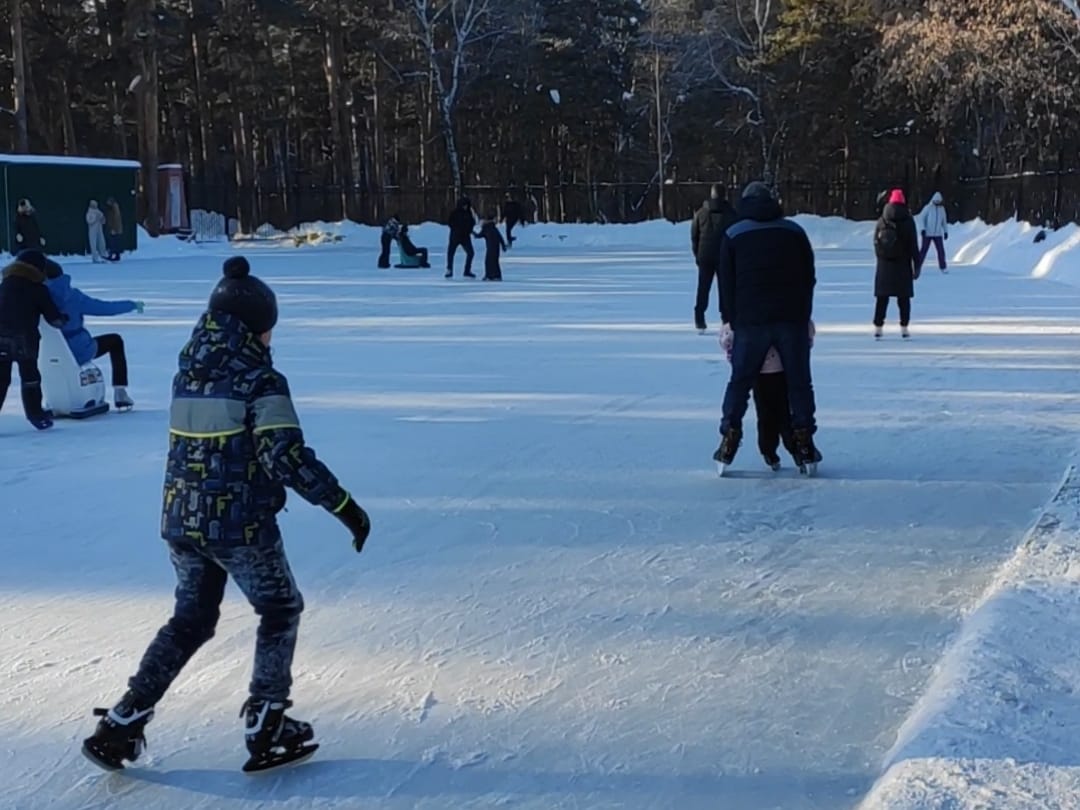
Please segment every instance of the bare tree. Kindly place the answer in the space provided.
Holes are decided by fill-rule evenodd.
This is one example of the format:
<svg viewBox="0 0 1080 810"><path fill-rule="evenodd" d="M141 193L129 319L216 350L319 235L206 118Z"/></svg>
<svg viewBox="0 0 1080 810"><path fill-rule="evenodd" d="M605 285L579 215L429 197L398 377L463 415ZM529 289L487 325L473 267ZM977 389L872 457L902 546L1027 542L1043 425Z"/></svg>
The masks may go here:
<svg viewBox="0 0 1080 810"><path fill-rule="evenodd" d="M26 98L25 48L22 25L22 0L11 0L10 6L12 47L13 51L13 90L14 114L16 125L16 152L27 153L29 149L28 124Z"/></svg>
<svg viewBox="0 0 1080 810"><path fill-rule="evenodd" d="M491 45L505 33L494 18L499 0L404 0L412 23L411 34L426 57L435 94L441 133L445 144L455 193L460 195L463 187L462 167L455 126L456 110L464 91L471 59L481 45Z"/></svg>
<svg viewBox="0 0 1080 810"><path fill-rule="evenodd" d="M665 189L669 164L676 149L670 125L692 93L704 87L717 77L716 67L710 57L708 41L692 3L682 0L652 0L645 5L650 15L643 39L650 68L651 102L655 136L656 180L658 187L658 210L661 217L666 216Z"/></svg>
<svg viewBox="0 0 1080 810"><path fill-rule="evenodd" d="M749 127L757 134L762 164L761 178L768 184L774 184L779 173L779 164L788 130L787 123L781 118L772 116L768 102L769 87L772 82L768 69L769 38L776 20L773 0L734 0L727 14L715 11L708 15L708 27L712 34L710 56L718 83L722 89L746 106L743 122L736 128Z"/></svg>

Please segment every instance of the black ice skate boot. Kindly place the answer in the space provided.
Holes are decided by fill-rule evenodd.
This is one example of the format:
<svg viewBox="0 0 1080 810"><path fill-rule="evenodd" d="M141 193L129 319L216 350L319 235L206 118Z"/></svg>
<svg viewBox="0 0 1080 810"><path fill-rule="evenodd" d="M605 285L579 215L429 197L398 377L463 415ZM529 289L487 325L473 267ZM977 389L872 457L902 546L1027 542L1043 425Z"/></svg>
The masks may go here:
<svg viewBox="0 0 1080 810"><path fill-rule="evenodd" d="M713 459L717 464L718 475L723 476L725 469L732 464L741 442L742 432L740 428L729 428L727 432L722 434L721 443L713 455Z"/></svg>
<svg viewBox="0 0 1080 810"><path fill-rule="evenodd" d="M287 716L284 711L293 705L291 701L273 701L251 697L247 700L241 709L241 716L245 718L245 738L250 757L243 767L244 772L257 772L304 760L312 755L319 748L318 744L310 743L314 736L312 725Z"/></svg>
<svg viewBox="0 0 1080 810"><path fill-rule="evenodd" d="M818 463L822 462L822 455L814 444L811 430L804 428L793 431L793 440L795 447L794 456L800 472L804 475L811 477L816 475Z"/></svg>
<svg viewBox="0 0 1080 810"><path fill-rule="evenodd" d="M769 468L774 471L779 471L781 468L781 460L779 456L776 452L768 451L762 454L764 461Z"/></svg>
<svg viewBox="0 0 1080 810"><path fill-rule="evenodd" d="M130 690L112 709L95 708L92 714L101 718L93 735L84 740L82 749L84 756L98 766L108 770L119 770L124 768L123 761L135 762L146 747L144 728L154 715L154 707L141 702Z"/></svg>

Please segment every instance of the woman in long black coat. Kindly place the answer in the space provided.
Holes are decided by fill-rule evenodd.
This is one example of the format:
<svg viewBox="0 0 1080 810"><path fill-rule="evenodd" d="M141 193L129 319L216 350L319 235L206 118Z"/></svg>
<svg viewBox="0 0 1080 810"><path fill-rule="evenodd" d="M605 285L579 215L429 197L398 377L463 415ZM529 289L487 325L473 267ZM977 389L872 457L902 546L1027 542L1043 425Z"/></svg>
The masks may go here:
<svg viewBox="0 0 1080 810"><path fill-rule="evenodd" d="M915 222L906 204L905 196L901 190L894 188L875 229L874 246L877 259L874 291L876 302L874 317L875 338L881 339L889 298L896 298L900 316L901 334L904 339L910 336L908 328L911 314L911 300L914 296L914 281L920 275L919 250Z"/></svg>

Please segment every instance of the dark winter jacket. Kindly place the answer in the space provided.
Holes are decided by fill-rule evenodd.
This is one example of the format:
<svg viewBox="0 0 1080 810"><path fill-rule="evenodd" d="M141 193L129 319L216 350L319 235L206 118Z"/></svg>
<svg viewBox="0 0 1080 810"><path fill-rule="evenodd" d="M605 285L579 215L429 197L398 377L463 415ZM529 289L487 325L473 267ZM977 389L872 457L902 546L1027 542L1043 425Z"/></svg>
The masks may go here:
<svg viewBox="0 0 1080 810"><path fill-rule="evenodd" d="M727 230L734 224L737 218L735 210L726 199L709 198L695 214L691 227L691 238L692 248L697 264L702 267L715 266L719 259L721 243Z"/></svg>
<svg viewBox="0 0 1080 810"><path fill-rule="evenodd" d="M450 235L451 239L467 243L470 239L476 223L476 219L470 206L464 204L461 204L449 215L447 223L450 229Z"/></svg>
<svg viewBox="0 0 1080 810"><path fill-rule="evenodd" d="M808 237L800 226L784 217L778 202L770 198L753 197L741 199L736 212L740 221L728 229L720 250L721 319L734 327L772 323L808 323L812 314L813 291L816 283L814 256Z"/></svg>
<svg viewBox="0 0 1080 810"><path fill-rule="evenodd" d="M502 215L505 222L512 224L516 224L524 220L524 215L523 207L521 203L513 199L509 199L504 202L502 210Z"/></svg>
<svg viewBox="0 0 1080 810"><path fill-rule="evenodd" d="M486 251L487 255L499 256L500 252L506 250L506 243L502 235L493 222L485 222L480 231L475 237L485 241Z"/></svg>
<svg viewBox="0 0 1080 810"><path fill-rule="evenodd" d="M875 297L891 297L910 298L914 296L914 280L918 275L918 259L919 253L915 223L906 205L887 204L876 226L874 242L877 260L874 290ZM890 228L889 236L896 237L895 255L891 259L883 243Z"/></svg>
<svg viewBox="0 0 1080 810"><path fill-rule="evenodd" d="M4 268L0 285L0 336L18 341L30 353L35 356L40 342L39 321L43 316L52 326L61 327L64 320L45 285L46 277L45 273L32 265L16 261Z"/></svg>
<svg viewBox="0 0 1080 810"><path fill-rule="evenodd" d="M179 356L179 370L174 379L163 503L162 535L165 540L190 540L206 545L272 544L280 537L276 515L286 504L286 487L290 487L308 501L335 513L345 506L348 496L334 476L306 445L290 395L286 378L272 367L270 351L238 317L215 311L205 312Z"/></svg>
<svg viewBox="0 0 1080 810"><path fill-rule="evenodd" d="M418 255L418 249L409 237L407 227L402 227L398 234L399 243L405 255L410 257Z"/></svg>
<svg viewBox="0 0 1080 810"><path fill-rule="evenodd" d="M34 213L17 213L15 218L16 242L16 247L12 252L24 249L41 249L46 245Z"/></svg>

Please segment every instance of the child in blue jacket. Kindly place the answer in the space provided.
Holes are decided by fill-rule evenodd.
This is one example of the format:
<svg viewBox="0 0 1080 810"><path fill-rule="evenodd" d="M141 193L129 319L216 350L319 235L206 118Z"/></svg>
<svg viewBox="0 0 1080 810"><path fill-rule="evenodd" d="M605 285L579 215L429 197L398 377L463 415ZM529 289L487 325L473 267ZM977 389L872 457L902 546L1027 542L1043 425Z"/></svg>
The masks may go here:
<svg viewBox="0 0 1080 810"><path fill-rule="evenodd" d="M84 325L84 316L111 316L144 311L144 302L130 300L104 301L91 297L72 285L71 277L56 263L51 263L47 270L48 278L46 282L50 294L59 311L68 317L61 330L76 361L80 366L104 355L109 354L112 370L112 382L114 390L114 404L118 410L127 410L133 407L134 402L125 390L128 384L127 361L123 339L119 334L111 333L93 337Z"/></svg>

